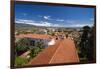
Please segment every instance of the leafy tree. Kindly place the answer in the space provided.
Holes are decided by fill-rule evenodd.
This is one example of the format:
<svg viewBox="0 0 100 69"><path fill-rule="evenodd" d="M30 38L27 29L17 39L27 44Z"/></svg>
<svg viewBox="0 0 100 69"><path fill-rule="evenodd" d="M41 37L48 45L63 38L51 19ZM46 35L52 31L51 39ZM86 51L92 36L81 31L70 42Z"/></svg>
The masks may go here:
<svg viewBox="0 0 100 69"><path fill-rule="evenodd" d="M16 53L17 55L21 55L21 54L29 49L30 41L30 40L26 38L23 38L19 40L16 42Z"/></svg>
<svg viewBox="0 0 100 69"><path fill-rule="evenodd" d="M44 47L44 43L41 41L36 43L35 42L35 46L40 48L41 49L45 48Z"/></svg>
<svg viewBox="0 0 100 69"><path fill-rule="evenodd" d="M88 26L84 26L83 29L83 33L81 37L81 41L79 45L80 45L80 51L81 49L80 57L85 58L86 58L86 61L88 61L88 55L89 57L91 50L90 52L91 44L90 40L91 32L90 34L91 28Z"/></svg>
<svg viewBox="0 0 100 69"><path fill-rule="evenodd" d="M26 64L27 62L28 64L28 59L20 57L17 56L15 59L15 66L22 66Z"/></svg>
<svg viewBox="0 0 100 69"><path fill-rule="evenodd" d="M53 36L56 34L53 32L50 34Z"/></svg>
<svg viewBox="0 0 100 69"><path fill-rule="evenodd" d="M32 28L31 32L34 33L38 32L37 31L37 29L36 28Z"/></svg>
<svg viewBox="0 0 100 69"><path fill-rule="evenodd" d="M29 54L30 56L30 58L32 58L36 56L40 51L40 48L39 47L35 47L31 49L31 53Z"/></svg>
<svg viewBox="0 0 100 69"><path fill-rule="evenodd" d="M95 27L92 27L91 34L90 39L89 37L90 43L90 48L89 46L87 55L88 61L95 61L95 56L96 58L95 53L95 48L96 50L95 45L95 35L94 37L95 33Z"/></svg>
<svg viewBox="0 0 100 69"><path fill-rule="evenodd" d="M31 58L35 57L38 53L42 51L43 48L44 50L44 46L43 42L40 41L35 43L35 47L32 48L31 46L31 53L28 55L30 55L30 59Z"/></svg>

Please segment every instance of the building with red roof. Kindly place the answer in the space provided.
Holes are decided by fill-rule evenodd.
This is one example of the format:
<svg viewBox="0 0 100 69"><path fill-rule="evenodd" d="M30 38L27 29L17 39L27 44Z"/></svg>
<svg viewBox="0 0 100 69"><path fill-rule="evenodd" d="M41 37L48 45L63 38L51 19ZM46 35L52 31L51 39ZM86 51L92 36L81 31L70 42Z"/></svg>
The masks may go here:
<svg viewBox="0 0 100 69"><path fill-rule="evenodd" d="M14 41L18 41L19 39L26 38L30 40L30 43L33 47L34 43L40 42L44 42L42 43L46 46L44 47L49 47L47 46L52 45L56 42L55 41L52 36L44 34L22 34L18 35L15 35L16 40Z"/></svg>
<svg viewBox="0 0 100 69"><path fill-rule="evenodd" d="M46 48L41 52L34 58L27 64L29 65L41 65L50 64L54 64L69 63L78 63L79 61L79 59L75 46L73 39L72 41L71 38L66 38L68 39L63 39L57 40L57 43L56 41L55 45L50 46L47 48Z"/></svg>

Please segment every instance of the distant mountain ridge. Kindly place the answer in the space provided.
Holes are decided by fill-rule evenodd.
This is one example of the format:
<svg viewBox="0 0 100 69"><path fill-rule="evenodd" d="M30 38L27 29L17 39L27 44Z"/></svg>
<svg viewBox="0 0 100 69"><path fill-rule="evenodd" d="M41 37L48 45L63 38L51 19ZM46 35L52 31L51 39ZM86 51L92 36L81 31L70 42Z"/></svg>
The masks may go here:
<svg viewBox="0 0 100 69"><path fill-rule="evenodd" d="M26 29L29 28L29 29L33 27L42 28L69 28L80 29L82 27L51 27L41 26L37 26L29 24L19 23L15 23L15 28L18 29L22 28Z"/></svg>

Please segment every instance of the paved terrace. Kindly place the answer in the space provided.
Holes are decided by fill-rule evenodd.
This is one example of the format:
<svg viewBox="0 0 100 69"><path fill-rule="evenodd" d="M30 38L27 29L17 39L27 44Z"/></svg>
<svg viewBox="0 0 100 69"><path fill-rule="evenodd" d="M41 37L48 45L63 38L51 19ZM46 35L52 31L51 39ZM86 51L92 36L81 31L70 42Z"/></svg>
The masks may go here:
<svg viewBox="0 0 100 69"><path fill-rule="evenodd" d="M41 52L34 58L29 62L29 65L37 65L52 64L67 63L72 63L79 62L78 54L77 54L74 42L75 41L71 40L71 38L66 38L68 39L61 39L57 40L56 44L48 47L48 48L45 49Z"/></svg>

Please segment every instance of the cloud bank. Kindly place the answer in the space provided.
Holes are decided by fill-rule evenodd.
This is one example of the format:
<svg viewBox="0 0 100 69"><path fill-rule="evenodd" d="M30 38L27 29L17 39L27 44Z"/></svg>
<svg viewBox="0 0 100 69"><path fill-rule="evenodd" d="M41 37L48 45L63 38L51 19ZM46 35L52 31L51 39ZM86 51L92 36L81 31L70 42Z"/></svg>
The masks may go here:
<svg viewBox="0 0 100 69"><path fill-rule="evenodd" d="M44 21L37 22L32 20L26 20L22 19L19 19L15 20L15 24L16 23L28 24L38 26L44 26L51 27L49 26L56 27L61 27L57 24L54 24Z"/></svg>
<svg viewBox="0 0 100 69"><path fill-rule="evenodd" d="M82 23L84 22L80 22L78 21L79 22L72 20L67 20L65 21L67 22L63 23L65 20L63 20L57 19L57 21L61 22L59 23L51 23L48 21L38 21L38 22L34 20L30 20L20 19L16 19L15 22L16 23L30 24L31 25L40 26L53 27L82 27L88 25L89 26L93 26L93 23L86 22ZM43 18L48 19L49 17L44 16L46 17Z"/></svg>

